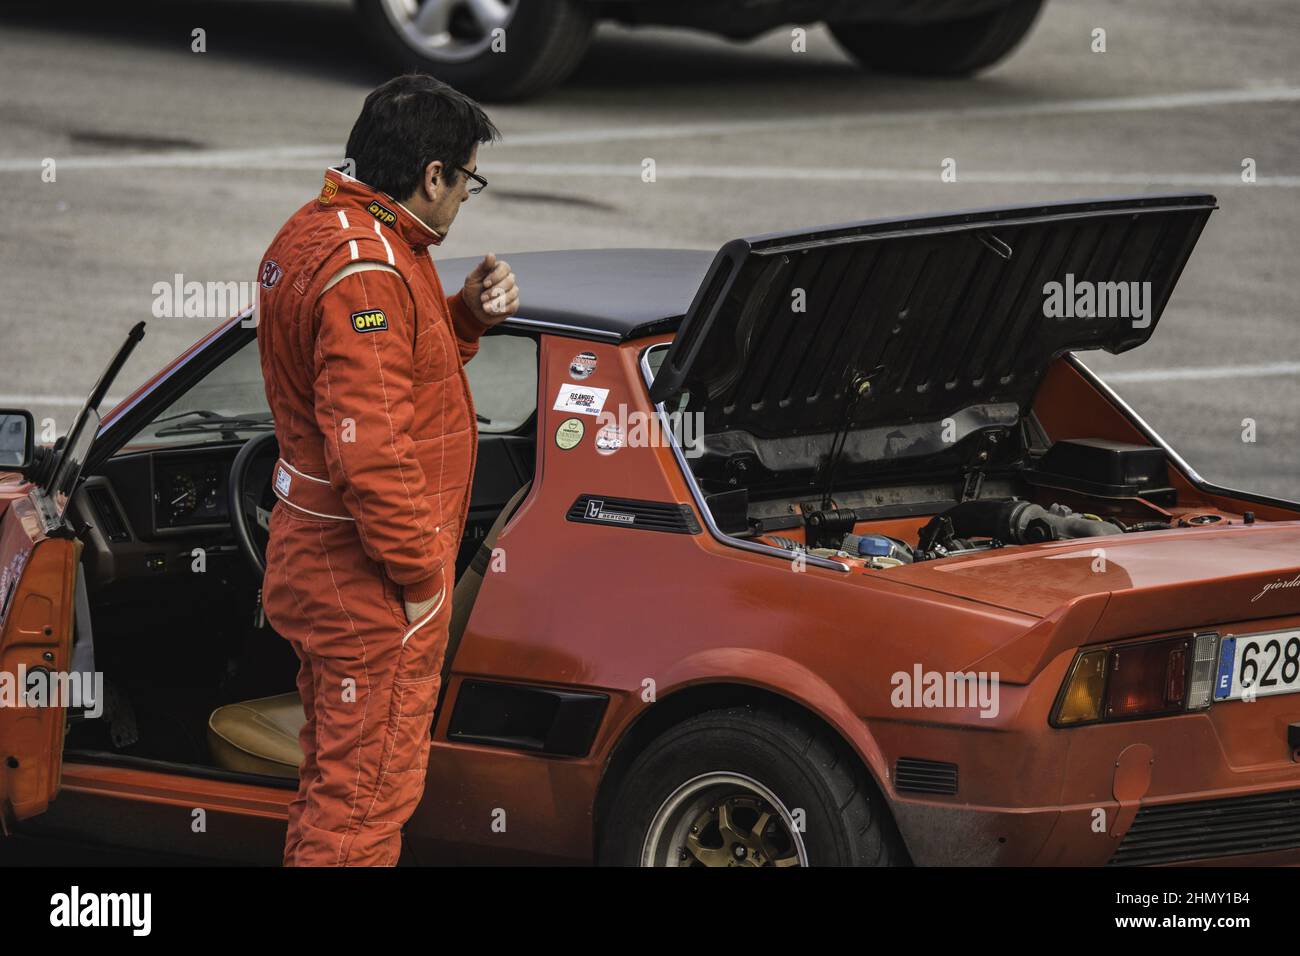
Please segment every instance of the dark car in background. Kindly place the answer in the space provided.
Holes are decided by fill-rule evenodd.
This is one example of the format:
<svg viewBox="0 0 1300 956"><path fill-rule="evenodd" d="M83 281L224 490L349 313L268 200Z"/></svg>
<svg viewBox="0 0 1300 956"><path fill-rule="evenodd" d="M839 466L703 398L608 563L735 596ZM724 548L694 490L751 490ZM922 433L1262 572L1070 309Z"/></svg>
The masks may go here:
<svg viewBox="0 0 1300 956"><path fill-rule="evenodd" d="M1045 0L357 0L358 9L374 40L395 66L426 71L479 98L499 100L532 96L563 81L581 62L596 23L604 19L631 25L662 25L694 28L744 41L783 25L825 22L840 45L865 68L882 72L929 76L965 76L991 66L1012 51L1028 32Z"/></svg>

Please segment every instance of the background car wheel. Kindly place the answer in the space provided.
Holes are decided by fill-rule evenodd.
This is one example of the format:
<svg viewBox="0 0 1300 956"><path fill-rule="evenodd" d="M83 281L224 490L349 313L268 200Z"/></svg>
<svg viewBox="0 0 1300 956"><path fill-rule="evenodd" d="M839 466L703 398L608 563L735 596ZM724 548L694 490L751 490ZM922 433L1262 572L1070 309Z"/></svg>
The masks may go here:
<svg viewBox="0 0 1300 956"><path fill-rule="evenodd" d="M883 801L855 757L837 740L830 739L804 719L779 711L740 706L707 713L679 724L655 739L629 768L601 831L600 863L608 865L713 866L895 865L907 860Z"/></svg>
<svg viewBox="0 0 1300 956"><path fill-rule="evenodd" d="M358 11L378 47L395 69L427 72L470 95L483 100L503 100L534 95L562 81L574 70L587 49L594 23L589 7L581 0L357 0ZM493 50L493 31L499 27L505 30L505 51Z"/></svg>
<svg viewBox="0 0 1300 956"><path fill-rule="evenodd" d="M840 45L864 66L870 69L903 74L933 76L964 76L989 67L1012 51L1027 34L1045 0L1014 0L1005 6L973 17L956 20L917 24L853 21L832 22L827 25Z"/></svg>

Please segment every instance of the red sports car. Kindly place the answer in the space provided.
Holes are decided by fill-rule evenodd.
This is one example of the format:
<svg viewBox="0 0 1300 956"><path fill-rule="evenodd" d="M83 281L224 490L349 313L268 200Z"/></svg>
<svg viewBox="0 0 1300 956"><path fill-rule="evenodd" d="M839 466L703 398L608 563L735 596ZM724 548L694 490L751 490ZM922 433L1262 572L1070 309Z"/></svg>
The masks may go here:
<svg viewBox="0 0 1300 956"><path fill-rule="evenodd" d="M617 250L511 254L524 296L519 315L493 331L468 369L482 419L478 463L424 800L405 831L409 862L507 861L728 866L835 864L1125 864L1300 861L1300 504L1209 485L1081 362L1079 351L1134 349L1152 336L1216 200L1176 194L835 225L730 242L719 251ZM30 414L0 412L0 464L13 471L0 489L0 681L1 802L6 833L85 840L215 860L278 861L298 760L294 656L260 617L259 588L276 445L259 375L253 322L247 314L224 323L99 421L95 410L142 329L134 329L67 437L52 449L33 449Z"/></svg>

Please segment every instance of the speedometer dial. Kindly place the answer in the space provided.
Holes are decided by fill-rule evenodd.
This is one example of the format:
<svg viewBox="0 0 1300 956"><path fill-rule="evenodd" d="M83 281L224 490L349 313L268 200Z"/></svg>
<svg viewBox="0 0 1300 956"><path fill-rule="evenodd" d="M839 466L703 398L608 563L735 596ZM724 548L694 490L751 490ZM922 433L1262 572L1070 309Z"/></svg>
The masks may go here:
<svg viewBox="0 0 1300 956"><path fill-rule="evenodd" d="M172 518L176 519L192 514L197 506L197 490L193 479L188 473L178 472L172 476L167 494L168 504Z"/></svg>

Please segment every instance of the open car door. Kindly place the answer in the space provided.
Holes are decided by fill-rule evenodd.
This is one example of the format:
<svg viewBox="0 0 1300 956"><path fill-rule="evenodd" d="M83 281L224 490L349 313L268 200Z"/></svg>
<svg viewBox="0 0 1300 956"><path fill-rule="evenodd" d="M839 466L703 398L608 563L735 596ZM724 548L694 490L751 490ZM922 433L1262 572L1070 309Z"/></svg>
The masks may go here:
<svg viewBox="0 0 1300 956"><path fill-rule="evenodd" d="M42 813L59 791L67 708L91 708L99 691L92 670L73 669L73 643L77 578L82 545L65 520L66 506L78 484L86 454L99 428L99 406L121 367L143 335L144 323L137 323L97 383L64 439L53 448L0 465L0 834L13 833L13 823ZM32 424L29 413L0 413L5 422Z"/></svg>
<svg viewBox="0 0 1300 956"><path fill-rule="evenodd" d="M51 537L44 533L35 505L27 496L10 499L0 520L0 597L3 601L0 622L0 828L7 834L12 822L43 812L57 793L61 771L63 738L71 660L75 579L81 544L68 537Z"/></svg>

